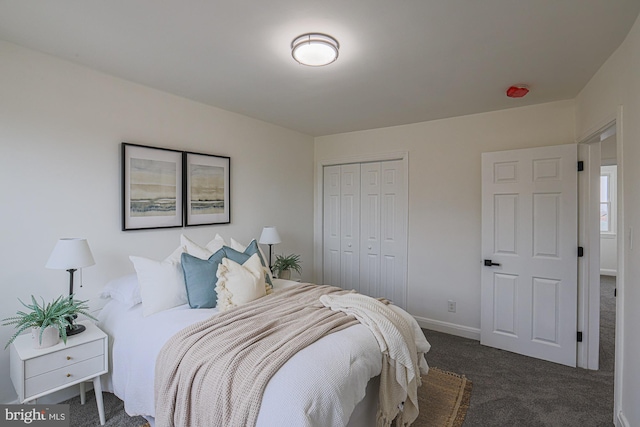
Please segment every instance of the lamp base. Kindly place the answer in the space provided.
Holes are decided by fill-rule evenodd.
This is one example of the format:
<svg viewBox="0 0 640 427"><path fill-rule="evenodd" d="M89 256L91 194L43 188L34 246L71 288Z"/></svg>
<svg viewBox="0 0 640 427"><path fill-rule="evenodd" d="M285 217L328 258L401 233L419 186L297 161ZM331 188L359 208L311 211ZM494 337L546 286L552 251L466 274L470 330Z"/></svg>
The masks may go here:
<svg viewBox="0 0 640 427"><path fill-rule="evenodd" d="M75 335L80 333L87 329L84 325L76 324L75 324L68 327L67 328L66 332L67 336Z"/></svg>

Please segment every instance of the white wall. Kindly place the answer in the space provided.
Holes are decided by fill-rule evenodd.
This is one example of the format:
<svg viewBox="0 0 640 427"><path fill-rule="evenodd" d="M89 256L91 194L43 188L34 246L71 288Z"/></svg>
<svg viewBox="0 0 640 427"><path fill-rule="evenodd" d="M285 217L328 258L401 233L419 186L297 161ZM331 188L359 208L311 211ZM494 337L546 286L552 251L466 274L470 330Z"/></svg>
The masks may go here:
<svg viewBox="0 0 640 427"><path fill-rule="evenodd" d="M600 275L617 276L617 236L614 234L601 234L600 241Z"/></svg>
<svg viewBox="0 0 640 427"><path fill-rule="evenodd" d="M614 134L601 141L601 165L617 165L617 158L616 135Z"/></svg>
<svg viewBox="0 0 640 427"><path fill-rule="evenodd" d="M88 238L97 265L83 270L84 287L75 287L79 299L89 299L93 309L104 304L97 297L103 285L110 279L133 271L127 255L134 254L161 259L177 247L182 232L203 245L217 233L248 242L250 238L259 237L263 225L277 225L283 241L275 250L302 254L304 278L311 280L313 213L313 139L302 134L124 81L8 43L0 42L0 177L2 200L0 228L0 290L0 318L8 317L20 308L17 298L27 300L31 294L49 299L68 292L68 272L43 268L58 238L80 236ZM121 232L121 192L120 145L121 141L231 156L232 223L227 225ZM0 352L0 402L8 402L16 398L9 377L9 350ZM3 347L14 329L0 326L0 342Z"/></svg>
<svg viewBox="0 0 640 427"><path fill-rule="evenodd" d="M617 425L640 426L640 406L637 401L640 394L640 344L637 326L640 322L640 258L638 253L640 206L640 140L640 58L640 21L636 21L626 39L614 54L609 58L576 99L577 134L585 137L618 116L618 166L618 185L624 198L618 200L620 212L618 226L619 249L625 249L618 254L622 259L622 269L618 270L617 328L616 333L621 339L617 339L616 358L616 401L615 415Z"/></svg>
<svg viewBox="0 0 640 427"><path fill-rule="evenodd" d="M570 143L574 143L574 105L572 100L401 126L315 138L315 162L404 150L409 153L408 311L424 326L465 336L479 338L480 314L481 224L481 153L485 152ZM450 313L446 310L449 299L457 301L457 313ZM315 250L321 247L316 238Z"/></svg>

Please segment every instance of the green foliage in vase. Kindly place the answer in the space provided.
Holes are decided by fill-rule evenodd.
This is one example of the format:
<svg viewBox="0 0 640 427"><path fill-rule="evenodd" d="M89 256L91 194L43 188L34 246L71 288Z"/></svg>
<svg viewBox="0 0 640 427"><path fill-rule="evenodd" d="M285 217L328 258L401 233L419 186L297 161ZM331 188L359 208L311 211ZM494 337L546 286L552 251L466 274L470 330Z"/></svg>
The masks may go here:
<svg viewBox="0 0 640 427"><path fill-rule="evenodd" d="M5 347L5 349L24 331L29 328L40 328L39 342L42 343L42 337L44 329L49 326L56 328L59 332L60 336L65 344L67 340L67 327L72 325L73 316L80 314L84 315L93 320L98 320L88 312L89 308L86 301L73 300L73 294L71 297L61 296L46 305L43 298L40 305L32 294L32 304L26 304L19 299L20 303L25 307L31 311L28 312L18 311L15 316L9 317L2 320L4 326L14 325L17 330L11 337Z"/></svg>
<svg viewBox="0 0 640 427"><path fill-rule="evenodd" d="M273 273L279 276L280 272L288 270L293 270L300 274L301 274L301 265L300 256L295 254L291 254L286 256L282 255L277 255L272 267Z"/></svg>

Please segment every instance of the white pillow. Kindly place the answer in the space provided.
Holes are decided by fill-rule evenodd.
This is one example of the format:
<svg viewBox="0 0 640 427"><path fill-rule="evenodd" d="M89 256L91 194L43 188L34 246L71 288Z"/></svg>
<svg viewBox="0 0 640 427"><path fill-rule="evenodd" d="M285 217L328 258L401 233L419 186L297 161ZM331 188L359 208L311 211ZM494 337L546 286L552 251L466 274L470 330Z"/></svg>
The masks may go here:
<svg viewBox="0 0 640 427"><path fill-rule="evenodd" d="M207 249L213 253L214 253L221 249L222 247L227 245L227 244L224 239L218 234L216 234L216 235L213 240L211 240L208 244L207 242L206 249Z"/></svg>
<svg viewBox="0 0 640 427"><path fill-rule="evenodd" d="M183 247L181 246L180 246L174 250L164 261L167 262L173 262L180 263L181 261L181 255L184 251Z"/></svg>
<svg viewBox="0 0 640 427"><path fill-rule="evenodd" d="M180 244L182 249L187 253L193 256L201 259L206 260L214 253L227 244L222 237L218 233L204 248L199 245L183 234L182 234L180 238Z"/></svg>
<svg viewBox="0 0 640 427"><path fill-rule="evenodd" d="M100 295L101 298L110 298L120 302L129 308L134 306L142 302L140 291L140 287L138 281L137 274L133 273L112 280L107 283L103 289L102 293Z"/></svg>
<svg viewBox="0 0 640 427"><path fill-rule="evenodd" d="M217 307L222 312L257 299L267 294L267 286L264 278L263 267L257 254L253 254L245 263L241 265L227 258L223 258L222 262L218 268L217 273L218 281L215 289L218 297Z"/></svg>
<svg viewBox="0 0 640 427"><path fill-rule="evenodd" d="M246 250L247 246L241 244L232 238L230 240L230 244L229 246L233 249L239 252L243 252ZM269 262L267 257L266 257L259 244L257 245L261 256L265 263ZM265 268L268 275L272 283L274 278L272 272L267 264L266 266L265 264Z"/></svg>
<svg viewBox="0 0 640 427"><path fill-rule="evenodd" d="M162 261L157 261L141 257L129 256L137 273L138 281L140 285L140 293L142 301L142 310L145 317L161 311L187 303L187 296L183 273L180 263L174 261L169 259Z"/></svg>
<svg viewBox="0 0 640 427"><path fill-rule="evenodd" d="M246 246L236 241L236 240L232 238L231 237L229 246L233 249L239 252L244 252L244 251L246 248Z"/></svg>

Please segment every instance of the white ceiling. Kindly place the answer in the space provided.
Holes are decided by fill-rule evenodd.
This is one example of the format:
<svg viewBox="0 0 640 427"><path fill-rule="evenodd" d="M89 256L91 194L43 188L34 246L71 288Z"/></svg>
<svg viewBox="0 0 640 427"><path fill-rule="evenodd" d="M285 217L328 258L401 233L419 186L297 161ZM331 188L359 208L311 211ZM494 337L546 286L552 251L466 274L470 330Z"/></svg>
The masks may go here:
<svg viewBox="0 0 640 427"><path fill-rule="evenodd" d="M397 125L565 99L573 99L622 41L640 12L640 0L238 0L0 0L0 39L55 55L109 74L315 136ZM341 45L339 60L325 68L299 66L290 56L291 39L305 32L325 32L337 38ZM520 101L505 97L505 89L516 83L528 83L532 91Z"/></svg>

